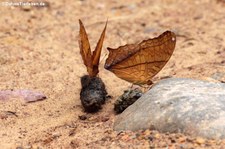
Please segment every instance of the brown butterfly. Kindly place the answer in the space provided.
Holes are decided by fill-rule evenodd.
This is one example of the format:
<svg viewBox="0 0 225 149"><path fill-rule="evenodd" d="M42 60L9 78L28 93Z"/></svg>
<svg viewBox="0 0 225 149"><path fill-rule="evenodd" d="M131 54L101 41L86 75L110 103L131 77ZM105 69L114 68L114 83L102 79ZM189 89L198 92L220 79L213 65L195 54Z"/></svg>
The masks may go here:
<svg viewBox="0 0 225 149"><path fill-rule="evenodd" d="M138 44L129 44L122 46L119 47L115 49L110 48L106 48L109 50L109 55L107 59L104 68L112 72L118 77L132 83L140 85L143 84L151 84L151 78L157 74L164 66L167 63L171 56L174 50L176 42L176 37L174 33L170 31L167 31L155 38L146 40L143 41Z"/></svg>
<svg viewBox="0 0 225 149"><path fill-rule="evenodd" d="M92 54L89 42L88 37L83 24L81 20L79 20L80 28L79 36L78 43L79 41L80 52L84 63L87 69L87 71L90 77L94 77L98 75L99 69L98 69L101 52L105 35L106 28L107 26L107 21L104 28L104 29L102 33L95 49Z"/></svg>
<svg viewBox="0 0 225 149"><path fill-rule="evenodd" d="M80 53L81 55L84 63L87 69L88 75L85 75L81 77L81 86L80 99L83 106L86 112L97 112L102 106L102 104L104 104L107 97L107 93L104 82L97 75L99 71L98 66L99 68L99 61L103 44L103 42L107 25L107 21L105 27L102 33L95 49L92 54L90 47L87 34L84 27L83 23L79 20L80 27L79 38L78 43L79 41Z"/></svg>

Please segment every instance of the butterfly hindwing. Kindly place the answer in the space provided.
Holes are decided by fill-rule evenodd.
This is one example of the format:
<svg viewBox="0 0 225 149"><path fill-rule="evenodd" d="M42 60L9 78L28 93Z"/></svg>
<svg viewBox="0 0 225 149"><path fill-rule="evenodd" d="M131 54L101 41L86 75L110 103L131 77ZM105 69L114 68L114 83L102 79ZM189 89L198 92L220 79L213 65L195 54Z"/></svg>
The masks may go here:
<svg viewBox="0 0 225 149"><path fill-rule="evenodd" d="M164 66L168 61L172 54L174 50L176 41L176 37L174 33L170 31L167 31L155 38L142 41L141 43L134 45L136 44L122 46L116 49L113 49L109 50L109 57L106 59L105 68L111 71L117 76L129 82L136 84L145 84L150 81L150 79L158 73Z"/></svg>
<svg viewBox="0 0 225 149"><path fill-rule="evenodd" d="M101 56L101 52L102 48L105 35L106 28L107 26L107 21L105 25L105 26L101 35L94 51L93 52L92 61L93 67L93 71L94 75L97 75L99 71L98 69L100 57Z"/></svg>

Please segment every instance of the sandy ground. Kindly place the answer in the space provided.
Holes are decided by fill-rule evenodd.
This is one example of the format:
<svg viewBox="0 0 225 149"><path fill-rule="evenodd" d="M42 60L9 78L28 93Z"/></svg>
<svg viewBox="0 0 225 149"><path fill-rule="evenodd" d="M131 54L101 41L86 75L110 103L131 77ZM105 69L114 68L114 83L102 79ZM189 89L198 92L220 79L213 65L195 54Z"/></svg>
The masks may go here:
<svg viewBox="0 0 225 149"><path fill-rule="evenodd" d="M177 44L172 58L164 68L152 81L156 82L165 77L186 77L218 82L225 82L225 2L221 0L198 0L194 1L172 0L145 1L141 0L122 1L108 0L91 1L83 0L78 1L66 0L48 0L49 7L15 7L0 5L0 89L33 89L42 92L48 96L46 100L27 104L23 100L15 99L0 103L0 146L5 149L18 147L31 148L107 148L154 148L176 148L180 145L187 143L188 147L201 148L218 148L224 145L224 140L200 140L180 134L164 134L148 131L115 133L112 128L115 117L113 110L113 105L117 97L122 94L125 89L129 88L131 84L118 78L103 68L107 52L106 47L116 48L120 45L137 42L154 37L166 30L173 30L177 35ZM113 96L103 107L101 111L95 114L84 113L80 102L79 95L81 87L79 78L86 73L79 51L77 39L79 28L78 19L82 20L88 33L93 50L108 17L109 22L103 49L99 75L105 83L109 94ZM82 115L88 119L82 120L78 117ZM174 141L170 140L171 135L176 136ZM16 112L14 114L6 114L6 111ZM154 136L153 140L149 139L150 135ZM187 138L182 141L178 138Z"/></svg>

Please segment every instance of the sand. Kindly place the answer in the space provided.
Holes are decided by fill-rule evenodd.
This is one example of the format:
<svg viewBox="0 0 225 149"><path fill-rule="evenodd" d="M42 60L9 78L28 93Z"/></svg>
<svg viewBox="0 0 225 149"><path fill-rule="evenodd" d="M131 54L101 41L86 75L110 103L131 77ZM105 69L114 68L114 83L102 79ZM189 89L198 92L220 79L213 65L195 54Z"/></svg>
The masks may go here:
<svg viewBox="0 0 225 149"><path fill-rule="evenodd" d="M105 0L95 1L49 0L46 7L17 7L0 5L0 89L30 89L42 92L49 98L45 100L26 104L22 99L15 98L5 102L0 101L0 146L5 149L18 147L29 148L132 148L173 148L186 143L188 147L201 148L218 148L224 146L224 140L207 140L179 134L163 134L147 130L135 132L113 132L113 123L116 116L113 111L114 103L124 90L130 88L131 84L118 78L110 72L103 68L107 52L106 47L114 48L129 43L136 43L148 38L152 38L167 30L173 30L177 36L177 44L173 55L167 64L152 80L156 82L165 77L178 77L193 78L215 82L225 82L225 5L224 0L202 0L194 1L172 0L144 1L140 0L124 1ZM82 61L77 40L79 28L78 19L82 20L88 33L92 49L93 50L108 17L108 25L101 59L99 75L105 83L108 93L112 98L107 101L102 110L94 114L88 114L83 111L80 100L80 77L88 73ZM171 137L176 141L171 141Z"/></svg>

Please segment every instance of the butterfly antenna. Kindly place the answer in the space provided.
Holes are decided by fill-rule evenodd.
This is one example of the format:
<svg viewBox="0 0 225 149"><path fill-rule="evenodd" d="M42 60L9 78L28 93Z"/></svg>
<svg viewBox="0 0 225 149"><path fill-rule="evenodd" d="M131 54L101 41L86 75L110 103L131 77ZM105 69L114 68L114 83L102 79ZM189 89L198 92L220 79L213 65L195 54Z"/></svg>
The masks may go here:
<svg viewBox="0 0 225 149"><path fill-rule="evenodd" d="M103 57L100 59L100 63L102 63L103 60L107 58L105 57L109 54L105 53Z"/></svg>

